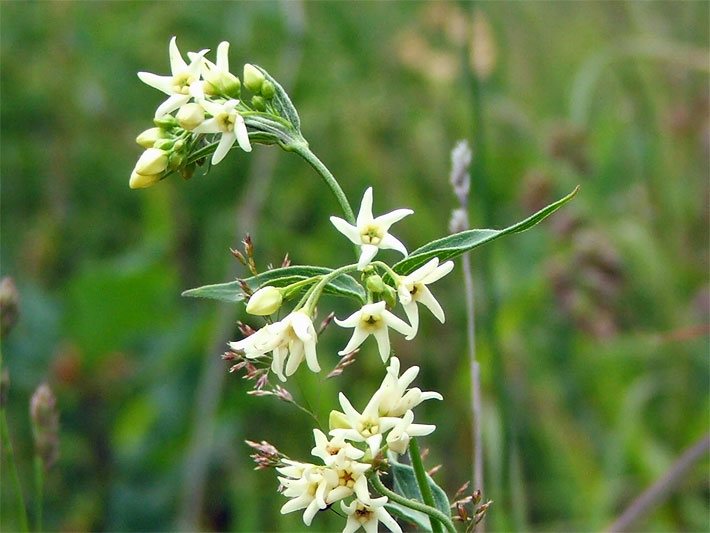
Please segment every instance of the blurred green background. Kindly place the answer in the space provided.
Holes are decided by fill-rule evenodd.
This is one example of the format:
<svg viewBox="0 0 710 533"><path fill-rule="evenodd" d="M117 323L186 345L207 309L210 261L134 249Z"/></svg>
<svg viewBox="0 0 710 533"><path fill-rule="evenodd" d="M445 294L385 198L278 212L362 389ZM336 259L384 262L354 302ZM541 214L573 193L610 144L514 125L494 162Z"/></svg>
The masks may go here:
<svg viewBox="0 0 710 533"><path fill-rule="evenodd" d="M164 97L137 80L136 71L168 73L167 43L174 34L183 53L231 41L230 62L236 75L245 61L261 64L285 85L301 115L304 135L357 206L364 187L375 186L375 214L410 206L417 214L398 224L396 234L412 249L445 233L455 200L448 182L451 149L458 139L469 139L475 152L470 216L475 227L504 227L581 185L579 197L539 227L474 252L479 357L483 374L486 497L495 500L487 522L488 530L585 531L606 528L640 492L664 474L683 451L708 432L708 318L709 3L705 2L502 2L471 4L444 2L2 2L1 7L1 274L13 278L20 292L21 318L3 342L3 362L9 373L8 422L26 500L32 508L32 437L27 405L34 389L45 379L55 391L61 419L59 459L46 475L45 529L69 531L224 530L257 531L304 529L298 513L282 517L274 472L254 472L244 439L267 440L292 457L308 460L312 421L278 399L247 397L250 384L226 372L219 357L245 312L228 305L179 297L182 290L244 275L228 251L251 232L259 265L278 264L287 251L295 264L342 265L352 251L327 221L339 207L306 163L276 148L259 146L249 155L237 150L209 174L184 182L175 176L146 191L129 191L127 179L141 150L134 142ZM420 388L441 391L446 401L422 406L416 419L439 426L421 445L430 449L427 466L444 463L436 478L451 494L471 476L471 450L465 311L459 267L433 289L448 314L443 327L425 311L417 340L393 345L404 365L421 365ZM633 525L637 531L696 531L709 529L707 458L686 473L668 496ZM302 368L290 389L325 417L342 389L360 407L381 381L383 369L371 342L341 378L322 383ZM0 515L4 531L16 530L16 492L3 457ZM319 342L320 365L330 370L349 332L330 327ZM331 512L318 515L311 530L338 530L344 521ZM331 301L340 318L353 311L348 302Z"/></svg>

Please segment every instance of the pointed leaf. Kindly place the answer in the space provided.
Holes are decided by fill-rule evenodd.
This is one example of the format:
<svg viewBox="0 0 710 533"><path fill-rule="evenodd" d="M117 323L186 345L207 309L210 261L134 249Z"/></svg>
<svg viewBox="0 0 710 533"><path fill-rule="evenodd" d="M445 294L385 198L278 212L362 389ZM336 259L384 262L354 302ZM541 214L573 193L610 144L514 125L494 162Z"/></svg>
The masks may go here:
<svg viewBox="0 0 710 533"><path fill-rule="evenodd" d="M457 257L475 248L505 235L522 232L534 226L568 202L577 194L580 187L576 187L571 193L554 203L549 205L526 219L507 228L499 230L489 229L473 229L454 234L431 242L415 250L408 256L394 265L393 270L399 274L406 275L421 266L434 257L438 257L441 262Z"/></svg>
<svg viewBox="0 0 710 533"><path fill-rule="evenodd" d="M283 268L272 269L243 280L253 292L263 286L270 285L276 287L283 287L305 279L330 273L333 269L311 266L291 266ZM184 291L183 296L213 299L228 302L236 302L244 300L244 295L238 281L204 286ZM331 281L324 289L324 293L352 298L360 303L364 303L366 296L363 288L356 280L347 274L343 274Z"/></svg>
<svg viewBox="0 0 710 533"><path fill-rule="evenodd" d="M409 499L413 499L423 503L423 499L417 483L415 474L413 468L409 465L400 463L395 455L390 453L387 458L390 464L390 471L393 481L393 490L397 493ZM434 481L428 474L427 478L432 491L436 508L447 516L451 515L450 505L447 495Z"/></svg>
<svg viewBox="0 0 710 533"><path fill-rule="evenodd" d="M399 518L416 526L417 531L431 532L431 523L429 517L424 513L409 508L397 503L389 501L385 505L385 507L390 514Z"/></svg>

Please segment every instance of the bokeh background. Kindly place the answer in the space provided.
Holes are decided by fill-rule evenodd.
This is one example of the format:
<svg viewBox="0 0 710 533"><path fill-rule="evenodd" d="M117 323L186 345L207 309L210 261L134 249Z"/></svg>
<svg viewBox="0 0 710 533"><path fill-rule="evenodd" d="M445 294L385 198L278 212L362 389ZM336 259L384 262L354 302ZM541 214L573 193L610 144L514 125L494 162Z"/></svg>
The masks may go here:
<svg viewBox="0 0 710 533"><path fill-rule="evenodd" d="M183 53L231 41L230 61L236 74L247 60L265 67L286 86L301 115L305 137L338 178L355 206L367 185L375 186L375 213L411 206L417 214L398 224L396 233L411 249L446 233L455 199L448 183L451 150L457 140L468 139L474 151L470 216L475 227L504 227L581 185L578 198L539 227L478 250L472 255L476 292L477 348L482 367L484 403L485 496L494 500L487 523L488 530L583 531L603 529L708 431L708 318L709 3L705 2L281 2L5 2L0 5L2 158L1 274L13 278L20 294L20 321L2 340L3 366L8 372L7 419L25 498L33 508L32 434L27 405L34 390L44 380L54 389L60 414L60 456L45 478L44 528L65 531L231 530L240 531L301 530L300 513L282 517L274 472L254 472L245 439L267 440L292 457L308 460L312 423L305 415L276 399L247 397L250 384L228 373L219 357L227 340L238 338L235 320L248 320L241 307L180 297L181 290L246 274L228 252L249 232L254 238L258 265L279 264L287 251L295 264L342 265L352 251L327 221L339 207L306 162L272 147L257 146L251 155L236 151L210 173L185 182L175 176L148 190L129 191L127 178L140 151L133 138L146 127L163 96L138 81L136 71L168 72L167 41L174 34ZM448 314L443 327L425 312L420 335L412 343L395 342L394 349L406 365L421 365L420 387L443 392L445 402L421 406L417 420L438 424L437 432L420 443L429 449L427 466L444 465L435 477L451 494L471 476L469 385L461 268L434 287ZM639 531L700 531L709 528L707 458L695 464L632 528ZM370 395L383 375L371 343L342 377L322 383L302 369L290 388L324 418L343 389L357 405ZM17 530L15 490L3 455L0 517L4 531ZM349 332L331 327L319 343L321 365L331 369ZM320 513L311 530L329 531L343 527L335 513ZM353 311L348 302L330 301L340 317Z"/></svg>

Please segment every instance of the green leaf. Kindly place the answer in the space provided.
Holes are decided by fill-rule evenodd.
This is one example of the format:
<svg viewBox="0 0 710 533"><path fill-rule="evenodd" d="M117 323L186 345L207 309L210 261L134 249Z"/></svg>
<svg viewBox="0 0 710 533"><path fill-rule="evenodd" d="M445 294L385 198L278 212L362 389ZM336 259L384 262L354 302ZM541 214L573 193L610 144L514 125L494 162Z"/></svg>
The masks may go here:
<svg viewBox="0 0 710 533"><path fill-rule="evenodd" d="M580 187L576 187L571 193L554 203L549 205L526 219L507 228L499 230L487 229L473 229L454 234L431 242L415 250L407 257L394 265L393 270L399 274L407 275L436 256L442 262L459 256L477 247L509 234L519 233L533 227L568 202L577 194Z"/></svg>
<svg viewBox="0 0 710 533"><path fill-rule="evenodd" d="M274 85L275 93L271 101L278 111L280 115L291 123L296 131L300 133L300 119L296 110L285 90L283 88L266 70L259 66L255 65L264 75L266 79Z"/></svg>
<svg viewBox="0 0 710 533"><path fill-rule="evenodd" d="M422 531L431 532L431 524L429 516L424 513L409 508L397 503L389 501L385 505L385 507L389 513L416 526L418 531Z"/></svg>
<svg viewBox="0 0 710 533"><path fill-rule="evenodd" d="M331 273L333 269L311 266L292 266L288 267L269 270L243 280L253 292L267 284L276 287L284 287L293 283L316 276L321 276ZM183 296L213 299L228 302L238 302L244 300L244 295L238 281L204 286L184 291ZM342 274L327 284L323 293L352 298L361 303L365 303L366 295L364 289L355 279L346 274Z"/></svg>
<svg viewBox="0 0 710 533"><path fill-rule="evenodd" d="M393 481L393 490L397 493L409 499L416 500L423 503L423 499L417 483L414 471L411 466L399 462L394 454L389 453L388 460L390 464L390 471ZM434 498L435 507L447 516L451 515L450 505L446 493L436 484L432 478L427 475L427 479ZM430 517L427 517L427 523Z"/></svg>

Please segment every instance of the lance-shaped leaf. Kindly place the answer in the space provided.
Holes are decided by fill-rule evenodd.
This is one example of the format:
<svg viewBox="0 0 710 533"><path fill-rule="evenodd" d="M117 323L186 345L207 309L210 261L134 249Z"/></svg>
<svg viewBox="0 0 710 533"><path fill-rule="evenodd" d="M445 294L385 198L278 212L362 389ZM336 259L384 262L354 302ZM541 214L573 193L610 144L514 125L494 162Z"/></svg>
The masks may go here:
<svg viewBox="0 0 710 533"><path fill-rule="evenodd" d="M331 273L333 269L311 266L291 266L287 267L269 270L254 276L241 280L254 292L264 286L284 287L306 279ZM183 296L213 299L228 302L239 302L245 299L239 280L225 283L204 286L184 291ZM357 281L347 274L341 274L325 286L324 293L353 298L361 304L365 302L366 296L364 289Z"/></svg>
<svg viewBox="0 0 710 533"><path fill-rule="evenodd" d="M477 247L506 235L522 232L534 226L568 202L577 194L578 186L568 195L542 209L526 219L507 228L498 230L490 229L473 229L454 234L431 242L411 252L409 256L394 265L393 270L399 274L405 275L413 271L435 257L439 258L440 262L455 258Z"/></svg>
<svg viewBox="0 0 710 533"><path fill-rule="evenodd" d="M390 472L393 482L393 490L406 498L416 500L423 503L423 498L418 486L413 468L409 465L398 462L396 455L388 453L388 461L390 465ZM392 510L405 520L410 521L426 530L430 530L429 517L416 511L406 508L402 509L403 506L390 502L387 504L396 507ZM431 477L427 475L427 479L434 498L435 507L445 515L450 517L451 513L450 504L446 494L434 481Z"/></svg>

